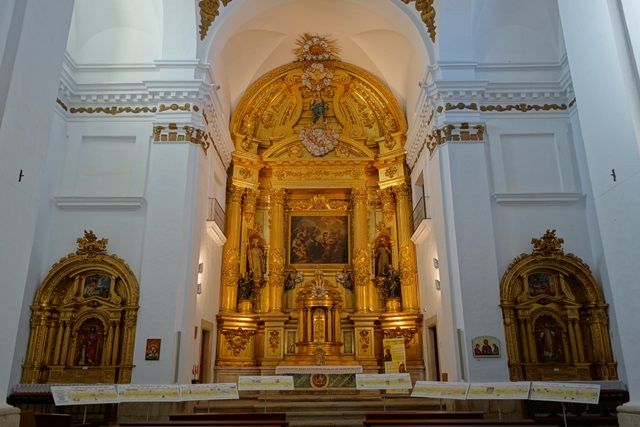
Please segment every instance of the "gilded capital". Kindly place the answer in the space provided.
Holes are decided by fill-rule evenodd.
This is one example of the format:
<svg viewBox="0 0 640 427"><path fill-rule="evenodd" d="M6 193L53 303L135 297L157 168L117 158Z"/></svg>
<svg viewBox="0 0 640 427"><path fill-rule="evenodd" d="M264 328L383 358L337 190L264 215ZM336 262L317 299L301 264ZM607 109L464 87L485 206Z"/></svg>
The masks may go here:
<svg viewBox="0 0 640 427"><path fill-rule="evenodd" d="M260 194L259 190L247 189L244 196L243 201L243 215L246 222L249 222L253 220L256 209L256 204Z"/></svg>
<svg viewBox="0 0 640 427"><path fill-rule="evenodd" d="M285 205L284 204L284 203L286 195L286 190L283 188L275 188L270 190L270 194L271 202L275 204Z"/></svg>
<svg viewBox="0 0 640 427"><path fill-rule="evenodd" d="M236 186L237 185L231 185L228 187L227 196L227 200L230 202L237 203L241 203L243 197L246 190L245 188Z"/></svg>
<svg viewBox="0 0 640 427"><path fill-rule="evenodd" d="M353 188L351 192L351 196L354 206L357 205L362 205L366 207L366 206L368 202L368 190L365 188Z"/></svg>
<svg viewBox="0 0 640 427"><path fill-rule="evenodd" d="M398 201L408 201L410 200L411 190L410 186L406 183L404 183L397 186L393 187L394 192Z"/></svg>
<svg viewBox="0 0 640 427"><path fill-rule="evenodd" d="M382 202L382 211L389 221L391 219L395 213L395 202L394 193L391 187L389 187L382 189L378 190L377 193L380 198Z"/></svg>

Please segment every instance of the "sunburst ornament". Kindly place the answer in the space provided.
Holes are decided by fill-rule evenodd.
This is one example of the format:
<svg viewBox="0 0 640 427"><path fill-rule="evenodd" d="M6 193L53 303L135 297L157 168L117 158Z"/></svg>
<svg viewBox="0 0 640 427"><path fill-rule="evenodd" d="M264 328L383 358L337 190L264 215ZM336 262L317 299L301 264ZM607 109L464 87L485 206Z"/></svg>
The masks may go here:
<svg viewBox="0 0 640 427"><path fill-rule="evenodd" d="M331 60L340 61L339 50L336 41L325 36L321 36L317 34L304 33L297 41L298 48L294 52L297 58L296 61L307 61L311 62L316 61L327 61Z"/></svg>

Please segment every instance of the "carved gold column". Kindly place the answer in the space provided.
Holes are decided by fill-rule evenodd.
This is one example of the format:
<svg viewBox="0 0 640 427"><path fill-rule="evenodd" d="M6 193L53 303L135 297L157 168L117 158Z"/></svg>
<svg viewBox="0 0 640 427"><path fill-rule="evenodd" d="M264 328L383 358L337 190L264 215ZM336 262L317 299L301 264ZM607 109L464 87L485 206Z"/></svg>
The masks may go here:
<svg viewBox="0 0 640 427"><path fill-rule="evenodd" d="M355 256L353 260L354 268L355 294L355 308L356 312L372 311L371 299L371 295L374 294L370 278L370 266L369 251L367 250L368 240L368 224L369 220L368 199L368 192L366 188L353 188L351 194L354 217L353 232L354 238L353 247Z"/></svg>
<svg viewBox="0 0 640 427"><path fill-rule="evenodd" d="M270 250L269 259L269 300L270 298L269 312L278 313L282 313L283 300L282 302L283 295L285 259L284 257L285 249L284 205L286 193L285 189L280 188L270 190L271 206Z"/></svg>
<svg viewBox="0 0 640 427"><path fill-rule="evenodd" d="M243 217L247 227L249 228L253 228L254 219L256 210L257 201L260 195L260 191L247 188L245 193L243 201Z"/></svg>
<svg viewBox="0 0 640 427"><path fill-rule="evenodd" d="M241 225L242 217L242 198L246 189L231 184L228 191L227 198L228 200L226 214L226 234L227 240L224 247L222 266L222 278L220 312L230 312L236 310L237 288L237 284L239 276L240 258Z"/></svg>
<svg viewBox="0 0 640 427"><path fill-rule="evenodd" d="M407 183L404 183L394 188L396 197L396 210L399 258L399 267L401 276L402 290L402 306L404 311L419 311L418 283L417 278L415 248L411 238L413 232L411 199L410 201L411 189Z"/></svg>

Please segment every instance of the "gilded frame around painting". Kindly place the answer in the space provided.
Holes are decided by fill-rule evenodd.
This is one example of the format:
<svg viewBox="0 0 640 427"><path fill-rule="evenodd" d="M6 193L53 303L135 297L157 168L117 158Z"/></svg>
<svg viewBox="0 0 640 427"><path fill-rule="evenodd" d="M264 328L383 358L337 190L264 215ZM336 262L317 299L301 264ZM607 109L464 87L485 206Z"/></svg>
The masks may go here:
<svg viewBox="0 0 640 427"><path fill-rule="evenodd" d="M344 212L292 212L288 215L287 250L287 263L299 267L309 266L330 268L348 265L351 258L351 244L350 240L351 224L351 218L349 214Z"/></svg>

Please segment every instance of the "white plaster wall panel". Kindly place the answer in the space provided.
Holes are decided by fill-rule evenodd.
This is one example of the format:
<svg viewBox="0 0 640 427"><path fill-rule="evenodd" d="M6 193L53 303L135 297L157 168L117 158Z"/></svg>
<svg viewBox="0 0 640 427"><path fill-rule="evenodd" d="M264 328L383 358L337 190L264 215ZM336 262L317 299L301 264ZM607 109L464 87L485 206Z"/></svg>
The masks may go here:
<svg viewBox="0 0 640 427"><path fill-rule="evenodd" d="M532 135L516 134L506 135L502 134L501 139L502 156L505 174L506 191L518 193L539 191L544 192L562 192L563 186L560 177L558 155L554 138L552 134L540 134Z"/></svg>
<svg viewBox="0 0 640 427"><path fill-rule="evenodd" d="M473 40L476 61L482 63L518 63L547 62L559 61L561 55L559 47L560 29L554 0L481 0L473 2Z"/></svg>
<svg viewBox="0 0 640 427"><path fill-rule="evenodd" d="M190 173L192 151L201 150L199 146L191 144L151 144L147 187L145 194L147 209L143 232L141 270L139 278L141 285L141 296L134 362L137 366L133 373L132 383L161 383L174 382L176 332L182 332L182 339L186 339L189 331L181 331L176 328L176 313L179 301L183 299L192 254L187 250L193 234L188 234L193 215L193 207L188 205L191 198L188 181ZM144 347L147 338L162 338L162 346L160 362L144 361Z"/></svg>
<svg viewBox="0 0 640 427"><path fill-rule="evenodd" d="M489 139L493 192L500 194L505 193L577 193L581 191L573 143L570 137L570 128L566 118L548 119L531 118L527 119L517 119L512 117L507 120L499 120L493 117L488 117L486 122Z"/></svg>
<svg viewBox="0 0 640 427"><path fill-rule="evenodd" d="M441 173L442 152L439 148L431 159L427 167L429 187L429 193L432 199L434 210L432 218L432 232L429 238L435 239L435 245L438 249L439 269L438 273L441 281L441 290L437 299L430 301L423 307L427 308L426 316L434 314L438 316L438 344L441 354L450 356L440 358L441 372L449 374L449 381L456 381L461 380L461 376L456 339L456 330L458 323L454 318L455 314L454 293L451 282L457 278L456 271L451 269L450 252L447 242L448 229L446 225L446 214L445 203L450 193L445 190L448 186L448 178ZM422 305L424 299L428 297L428 293L420 296ZM420 288L429 286L420 279Z"/></svg>
<svg viewBox="0 0 640 427"><path fill-rule="evenodd" d="M455 250L457 257L457 263L451 266L458 269L459 281L452 281L451 286L458 289L460 296L460 310L464 334L463 358L466 362L468 371L467 381L503 381L508 379L508 372L504 357L487 360L483 359L481 364L472 357L471 341L475 336L488 335L495 336L504 344L504 334L501 311L499 307L499 281L495 248L495 240L492 222L491 200L489 196L489 174L485 145L476 143L449 143L439 149L448 152L448 166L451 182L451 226L455 227L455 235L448 236L447 242L451 251ZM455 249L451 244L455 238Z"/></svg>
<svg viewBox="0 0 640 427"><path fill-rule="evenodd" d="M133 165L133 158L135 141L135 137L106 137L84 136L81 143L74 195L81 196L129 196Z"/></svg>
<svg viewBox="0 0 640 427"><path fill-rule="evenodd" d="M127 196L144 197L150 142L151 124L146 122L100 121L93 122L83 121L81 122L70 122L68 126L68 140L65 152L64 167L61 171L60 186L57 196ZM119 183L128 183L127 188L113 188ZM91 166L97 164L96 169L91 173ZM92 157L93 152L101 157ZM82 162L85 155L87 163ZM103 188L104 183L110 186Z"/></svg>
<svg viewBox="0 0 640 427"><path fill-rule="evenodd" d="M33 245L42 186L45 176L46 159L49 147L56 97L73 2L64 0L54 3L21 2L25 10L13 66L8 71L12 82L6 93L6 105L11 107L5 110L0 129L0 193L2 197L2 207L0 211L0 223L2 227L2 235L0 239L0 312L2 316L2 326L0 330L0 341L6 344L0 347L0 392L7 396L20 362L14 363L14 347L17 337L25 293L25 286L29 269L29 260ZM17 182L21 168L24 175L22 182ZM6 406L5 400L1 398L0 407Z"/></svg>
<svg viewBox="0 0 640 427"><path fill-rule="evenodd" d="M634 59L635 72L640 75L640 2L633 0L621 0L622 7L626 29L628 34L628 41L631 45L634 54L629 59Z"/></svg>
<svg viewBox="0 0 640 427"><path fill-rule="evenodd" d="M114 63L138 63L150 62L161 57L162 29L162 0L111 0L107 2L96 0L85 0L75 3L74 14L74 27L71 35L74 39L68 46L74 50L68 52L77 63L99 64Z"/></svg>

